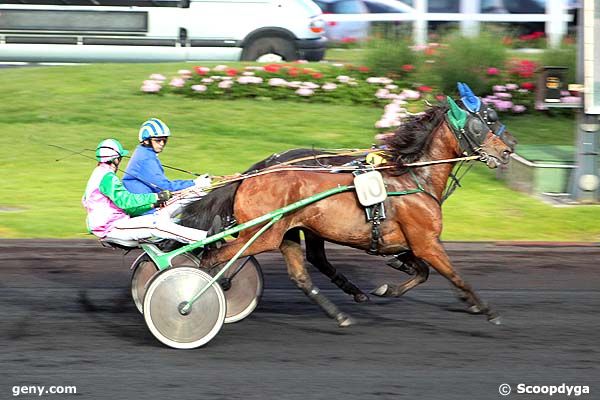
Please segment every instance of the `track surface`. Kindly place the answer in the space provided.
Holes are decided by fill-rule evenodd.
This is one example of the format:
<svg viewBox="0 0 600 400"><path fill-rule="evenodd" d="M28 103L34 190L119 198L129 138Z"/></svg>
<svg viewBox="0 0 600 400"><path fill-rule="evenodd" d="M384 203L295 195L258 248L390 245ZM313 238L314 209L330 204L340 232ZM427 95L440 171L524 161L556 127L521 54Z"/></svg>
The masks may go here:
<svg viewBox="0 0 600 400"><path fill-rule="evenodd" d="M225 326L213 341L203 348L185 351L166 348L153 338L129 297L129 265L136 255L102 248L96 241L22 241L0 240L0 399L11 398L13 385L76 385L78 395L44 395L56 399L401 399L499 399L498 385L509 382L513 387L512 399L564 399L566 395L515 395L516 385L589 385L591 393L577 398L600 399L600 247L522 247L487 244L447 243L447 247L458 271L503 316L503 326L488 325L483 316L466 314L445 280L433 272L429 281L398 300L372 298L371 303L358 305L312 269L313 281L335 302L359 323L344 330L323 315L288 279L279 253L258 255L265 274L265 293L257 310L243 322ZM404 274L385 266L382 259L355 250L333 246L328 251L329 259L364 290L370 290L381 282L405 280Z"/></svg>

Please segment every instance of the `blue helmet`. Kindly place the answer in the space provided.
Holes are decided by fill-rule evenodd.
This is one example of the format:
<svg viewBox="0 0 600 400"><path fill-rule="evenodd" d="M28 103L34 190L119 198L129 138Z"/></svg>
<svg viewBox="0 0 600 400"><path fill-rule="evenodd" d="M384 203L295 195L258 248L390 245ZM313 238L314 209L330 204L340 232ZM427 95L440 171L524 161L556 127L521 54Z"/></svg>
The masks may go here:
<svg viewBox="0 0 600 400"><path fill-rule="evenodd" d="M160 120L156 118L151 118L142 124L139 131L138 137L140 143L148 139L155 137L170 137L170 130L166 124Z"/></svg>

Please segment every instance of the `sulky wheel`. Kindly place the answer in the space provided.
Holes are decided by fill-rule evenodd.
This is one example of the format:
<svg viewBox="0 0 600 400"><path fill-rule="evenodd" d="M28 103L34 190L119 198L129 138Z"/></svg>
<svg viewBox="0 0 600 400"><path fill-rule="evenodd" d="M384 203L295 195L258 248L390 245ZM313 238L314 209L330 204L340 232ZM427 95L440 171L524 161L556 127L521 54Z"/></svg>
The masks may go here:
<svg viewBox="0 0 600 400"><path fill-rule="evenodd" d="M146 291L146 284L158 270L158 268L146 253L142 253L134 262L131 267L132 271L131 284L131 294L134 302L139 312L143 314L143 308L142 310L144 296Z"/></svg>
<svg viewBox="0 0 600 400"><path fill-rule="evenodd" d="M216 283L210 286L192 305L186 313L181 309L210 282L211 276L200 269L186 266L169 268L159 273L149 282L144 300L144 316L147 326L156 338L164 344L171 347L181 349L189 349L199 347L210 341L220 330L224 322L226 311L226 302L224 294L220 286Z"/></svg>
<svg viewBox="0 0 600 400"><path fill-rule="evenodd" d="M139 312L143 314L143 301L147 285L150 279L158 272L158 268L146 253L142 253L134 262L131 267L132 272L131 285L131 294L134 302ZM184 253L174 258L171 262L173 266L194 266L198 267L200 264L196 257L188 253Z"/></svg>
<svg viewBox="0 0 600 400"><path fill-rule="evenodd" d="M218 281L225 294L227 302L227 314L225 319L225 323L230 323L237 322L245 318L252 313L259 303L263 290L263 274L258 260L255 257L251 256L237 260ZM223 264L210 272L216 273Z"/></svg>

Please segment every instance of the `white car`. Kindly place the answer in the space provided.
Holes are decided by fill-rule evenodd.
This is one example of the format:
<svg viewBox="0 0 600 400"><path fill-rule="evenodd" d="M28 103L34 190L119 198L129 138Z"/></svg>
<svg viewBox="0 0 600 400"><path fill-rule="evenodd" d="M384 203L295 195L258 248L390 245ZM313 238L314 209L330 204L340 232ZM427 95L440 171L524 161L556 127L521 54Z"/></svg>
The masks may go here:
<svg viewBox="0 0 600 400"><path fill-rule="evenodd" d="M203 60L301 60L318 61L324 57L326 42L321 10L310 0L55 0L1 0L0 5L0 61L51 62L141 62Z"/></svg>

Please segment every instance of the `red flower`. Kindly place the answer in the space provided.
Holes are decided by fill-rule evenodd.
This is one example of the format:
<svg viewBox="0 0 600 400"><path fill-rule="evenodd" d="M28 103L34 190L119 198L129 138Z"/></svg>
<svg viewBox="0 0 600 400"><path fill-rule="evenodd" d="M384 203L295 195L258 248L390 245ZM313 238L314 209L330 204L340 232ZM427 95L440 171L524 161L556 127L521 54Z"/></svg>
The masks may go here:
<svg viewBox="0 0 600 400"><path fill-rule="evenodd" d="M357 39L353 37L343 37L342 39L342 43L348 43L346 44L353 43L357 42Z"/></svg>
<svg viewBox="0 0 600 400"><path fill-rule="evenodd" d="M229 76L233 76L237 75L238 71L234 68L229 68L226 70L226 74Z"/></svg>
<svg viewBox="0 0 600 400"><path fill-rule="evenodd" d="M432 88L428 86L422 85L424 86L419 86L417 89L418 91L423 92L431 92L432 90Z"/></svg>
<svg viewBox="0 0 600 400"><path fill-rule="evenodd" d="M262 68L267 72L276 73L280 70L281 66L276 64L269 64L267 65L266 65Z"/></svg>
<svg viewBox="0 0 600 400"><path fill-rule="evenodd" d="M499 69L494 67L491 67L487 69L487 74L490 75L498 75L499 73Z"/></svg>
<svg viewBox="0 0 600 400"><path fill-rule="evenodd" d="M205 67L197 66L193 68L198 75L206 75L209 69Z"/></svg>
<svg viewBox="0 0 600 400"><path fill-rule="evenodd" d="M406 64L401 67L403 71L407 72L411 72L416 68L412 65L410 64Z"/></svg>
<svg viewBox="0 0 600 400"><path fill-rule="evenodd" d="M323 74L318 72L312 74L312 77L316 79L320 79L323 78Z"/></svg>
<svg viewBox="0 0 600 400"><path fill-rule="evenodd" d="M365 66L361 66L359 67L358 68L359 72L361 72L366 73L370 71L371 70L367 67Z"/></svg>
<svg viewBox="0 0 600 400"><path fill-rule="evenodd" d="M439 94L435 96L436 100L440 101L441 102L445 100L446 98L447 97L442 94Z"/></svg>
<svg viewBox="0 0 600 400"><path fill-rule="evenodd" d="M287 72L288 74L289 75L294 77L298 75L298 70L295 68L289 68Z"/></svg>
<svg viewBox="0 0 600 400"><path fill-rule="evenodd" d="M533 90L535 87L534 83L530 82L525 82L521 84L521 88L529 90Z"/></svg>

